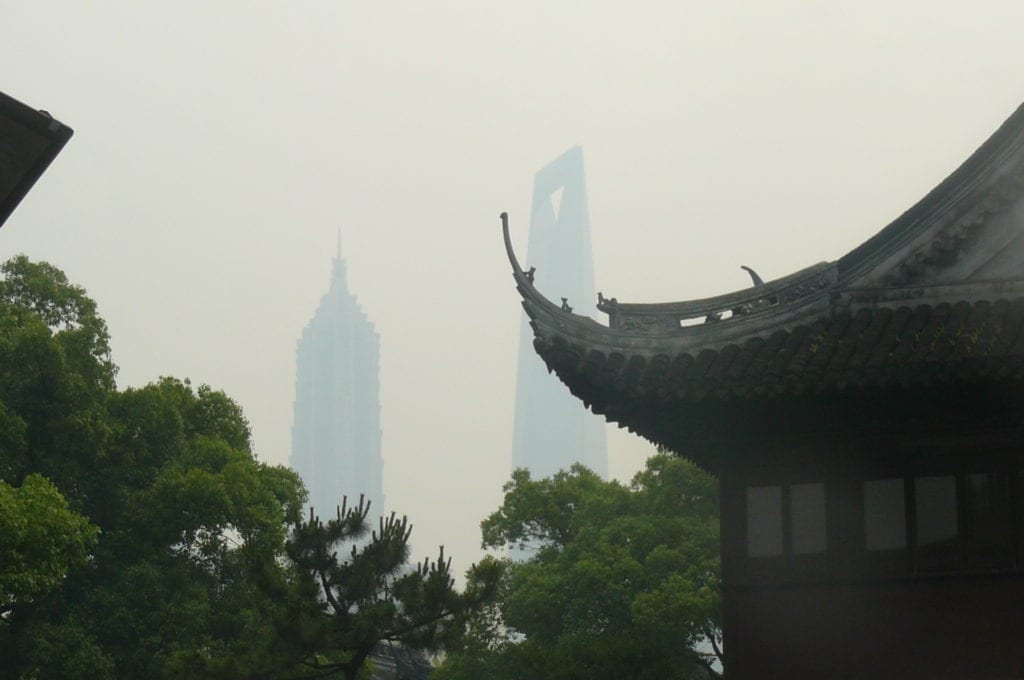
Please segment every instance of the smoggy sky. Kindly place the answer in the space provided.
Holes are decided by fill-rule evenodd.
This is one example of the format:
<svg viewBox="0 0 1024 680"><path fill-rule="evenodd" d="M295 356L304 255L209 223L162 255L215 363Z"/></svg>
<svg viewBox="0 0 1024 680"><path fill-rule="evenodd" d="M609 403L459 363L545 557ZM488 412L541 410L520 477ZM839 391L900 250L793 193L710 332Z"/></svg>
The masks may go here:
<svg viewBox="0 0 1024 680"><path fill-rule="evenodd" d="M514 241L525 250L534 172L575 143L584 146L597 288L623 302L677 300L728 292L750 284L740 265L751 265L767 280L843 254L876 232L951 172L1024 100L1024 4L1017 0L970 3L939 0L730 2L724 0L623 2L550 0L504 3L446 0L410 2L179 0L173 2L0 0L0 89L74 127L76 135L0 232L0 258L23 252L61 267L96 299L110 327L121 388L170 374L223 389L243 404L261 460L285 464L290 450L295 343L327 287L339 229L351 287L380 333L385 489L391 509L410 515L417 559L445 543L459 572L478 556L480 519L497 507L509 471L519 306L500 238L498 213L510 212ZM628 480L652 448L617 429L609 434L610 470ZM593 303L572 300L578 312Z"/></svg>

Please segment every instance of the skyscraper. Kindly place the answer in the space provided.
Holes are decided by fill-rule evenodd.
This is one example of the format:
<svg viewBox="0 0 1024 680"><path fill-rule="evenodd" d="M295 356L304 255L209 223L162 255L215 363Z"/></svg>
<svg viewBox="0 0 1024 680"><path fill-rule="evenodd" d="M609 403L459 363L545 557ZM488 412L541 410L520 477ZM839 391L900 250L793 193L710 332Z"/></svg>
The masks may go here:
<svg viewBox="0 0 1024 680"><path fill-rule="evenodd" d="M535 286L552 300L564 298L581 312L592 309L596 299L582 148L576 145L536 173L531 214L527 263L536 268ZM544 365L532 348L533 334L524 313L521 325L513 448L513 467L527 467L535 478L545 477L576 462L581 462L603 477L607 478L607 457L604 420L589 412L560 384L550 378Z"/></svg>
<svg viewBox="0 0 1024 680"><path fill-rule="evenodd" d="M347 287L345 262L339 254L333 262L330 288L322 298L315 314L298 341L296 389L292 435L291 465L301 476L310 494L309 502L321 516L331 516L344 495L352 504L363 494L371 503L371 517L384 513L379 405L379 338L374 326Z"/></svg>

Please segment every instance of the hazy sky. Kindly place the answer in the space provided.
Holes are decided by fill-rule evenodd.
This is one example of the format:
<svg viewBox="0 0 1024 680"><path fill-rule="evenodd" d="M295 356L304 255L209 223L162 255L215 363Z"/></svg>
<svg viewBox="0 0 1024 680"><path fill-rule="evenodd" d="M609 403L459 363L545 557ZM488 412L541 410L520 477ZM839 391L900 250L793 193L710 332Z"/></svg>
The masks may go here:
<svg viewBox="0 0 1024 680"><path fill-rule="evenodd" d="M835 259L876 232L946 176L1024 100L1024 2L1010 1L650 1L407 2L178 0L172 2L0 0L0 89L75 128L75 137L0 232L0 258L21 252L57 264L96 299L110 327L122 388L170 374L223 389L244 405L261 459L284 464L289 455L296 341L326 289L339 228L351 287L381 334L384 487L391 507L412 517L416 558L446 544L460 571L478 556L479 520L497 507L509 472L519 305L500 239L498 213L509 211L516 244L525 249L534 172L575 143L584 146L598 290L624 301L678 300L726 292L749 285L740 264L752 265L766 281L822 260ZM652 449L616 430L609 439L611 472L626 480Z"/></svg>

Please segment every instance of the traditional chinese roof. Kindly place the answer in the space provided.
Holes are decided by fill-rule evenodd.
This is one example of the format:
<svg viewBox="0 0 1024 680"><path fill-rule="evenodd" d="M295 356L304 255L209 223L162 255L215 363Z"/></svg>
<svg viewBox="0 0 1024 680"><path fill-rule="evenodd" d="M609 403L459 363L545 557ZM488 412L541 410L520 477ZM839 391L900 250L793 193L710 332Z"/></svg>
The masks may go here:
<svg viewBox="0 0 1024 680"><path fill-rule="evenodd" d="M53 119L46 111L37 111L0 92L0 227L32 187L73 134L72 129Z"/></svg>
<svg viewBox="0 0 1024 680"><path fill-rule="evenodd" d="M692 418L709 413L742 412L744 403L819 398L824 395L869 393L883 389L931 390L932 386L1020 383L1024 376L1024 109L1023 105L964 163L929 194L869 240L834 262L823 262L784 277L729 294L697 300L651 304L625 304L599 295L598 308L609 316L606 326L546 299L533 284L533 271L523 271L510 244L507 215L502 215L505 243L514 277L535 334L534 347L551 371L592 410L657 442L678 450L699 428Z"/></svg>

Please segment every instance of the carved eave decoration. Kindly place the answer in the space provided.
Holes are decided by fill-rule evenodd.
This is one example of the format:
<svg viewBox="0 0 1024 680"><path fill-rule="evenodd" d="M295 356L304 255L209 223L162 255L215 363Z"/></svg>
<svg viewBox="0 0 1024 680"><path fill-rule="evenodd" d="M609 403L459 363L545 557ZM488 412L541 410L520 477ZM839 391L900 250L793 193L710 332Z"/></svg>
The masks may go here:
<svg viewBox="0 0 1024 680"><path fill-rule="evenodd" d="M819 263L787 276L732 293L698 300L650 304L622 303L599 294L598 309L608 315L607 326L570 311L584 301L549 302L535 287L533 269L524 272L512 248L507 215L502 215L505 246L522 303L535 334L535 348L550 370L595 412L678 452L692 451L695 436L711 443L725 413L729 428L754 425L755 413L771 414L774 407L799 400L819 406L820 395L840 393L865 400L867 416L878 390L903 389L938 395L933 386L956 383L958 393L974 386L1019 385L1024 376L1024 105L964 163L929 194L871 239L836 261ZM718 419L716 427L698 422L701 418Z"/></svg>

